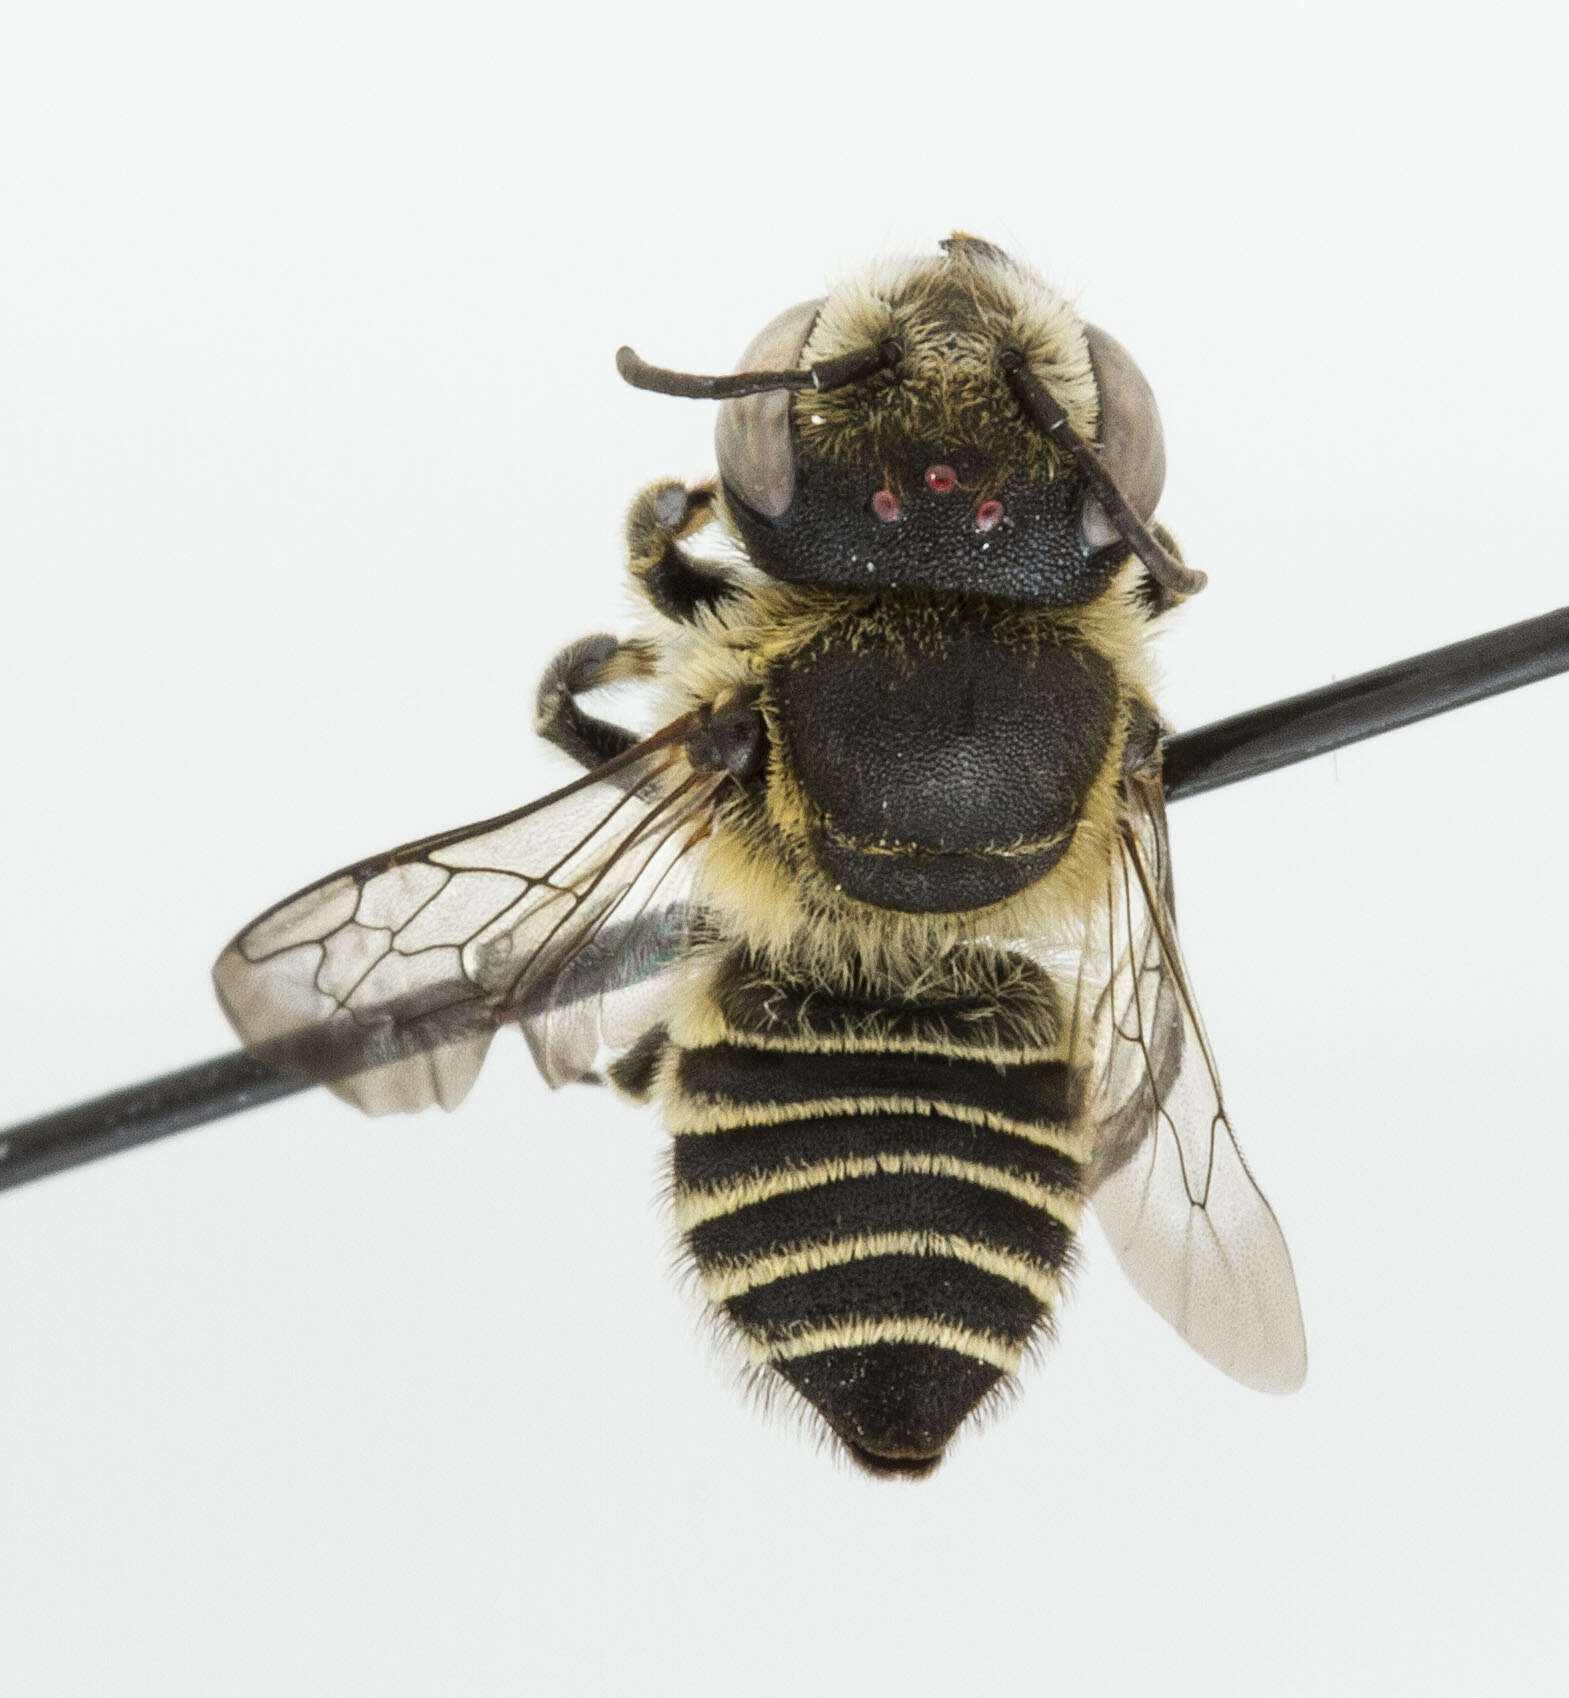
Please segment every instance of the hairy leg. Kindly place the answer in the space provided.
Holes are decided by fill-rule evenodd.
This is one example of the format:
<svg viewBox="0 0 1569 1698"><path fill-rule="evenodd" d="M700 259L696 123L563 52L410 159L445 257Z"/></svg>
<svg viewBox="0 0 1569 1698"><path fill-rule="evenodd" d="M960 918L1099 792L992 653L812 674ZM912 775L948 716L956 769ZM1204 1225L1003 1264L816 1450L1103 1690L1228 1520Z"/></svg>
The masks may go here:
<svg viewBox="0 0 1569 1698"><path fill-rule="evenodd" d="M536 693L534 725L538 734L590 770L625 751L640 740L635 732L592 715L580 706L576 697L596 687L627 678L650 676L654 668L649 646L637 641L623 642L603 632L576 641L559 652L545 669Z"/></svg>
<svg viewBox="0 0 1569 1698"><path fill-rule="evenodd" d="M677 624L691 624L701 610L712 608L735 593L736 583L730 572L692 560L680 542L707 523L712 514L717 492L710 486L689 487L671 479L647 486L634 500L628 514L626 533L630 569L636 582L658 612Z"/></svg>

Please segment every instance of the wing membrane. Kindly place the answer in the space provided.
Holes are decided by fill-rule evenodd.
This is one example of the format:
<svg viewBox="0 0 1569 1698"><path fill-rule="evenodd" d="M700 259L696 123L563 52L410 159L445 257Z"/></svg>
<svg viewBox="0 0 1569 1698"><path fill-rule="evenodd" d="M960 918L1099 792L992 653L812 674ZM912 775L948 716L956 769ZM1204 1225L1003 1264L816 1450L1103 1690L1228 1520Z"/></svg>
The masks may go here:
<svg viewBox="0 0 1569 1698"><path fill-rule="evenodd" d="M1163 800L1158 775L1145 771L1127 779L1120 842L1095 930L1091 954L1102 957L1106 978L1095 1010L1096 1156L1089 1178L1090 1198L1125 1272L1141 1294L1201 1355L1247 1386L1276 1393L1296 1390L1306 1374L1306 1347L1290 1255L1273 1212L1249 1173L1231 1126L1214 1062L1178 945Z"/></svg>
<svg viewBox="0 0 1569 1698"><path fill-rule="evenodd" d="M706 833L724 773L695 770L684 747L698 720L690 714L583 779L510 814L401 847L332 875L279 904L242 931L222 953L213 971L220 1001L242 1041L306 1072L372 1114L457 1105L473 1083L497 1026L517 1020L551 1084L586 1075L627 1005L647 1005L668 978L694 922L692 849Z"/></svg>

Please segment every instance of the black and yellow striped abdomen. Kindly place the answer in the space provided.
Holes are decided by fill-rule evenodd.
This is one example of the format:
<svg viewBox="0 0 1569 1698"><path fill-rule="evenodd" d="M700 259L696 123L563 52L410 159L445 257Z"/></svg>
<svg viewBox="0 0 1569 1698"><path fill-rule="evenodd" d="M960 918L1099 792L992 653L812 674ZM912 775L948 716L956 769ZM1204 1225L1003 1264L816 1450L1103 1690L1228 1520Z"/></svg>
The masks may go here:
<svg viewBox="0 0 1569 1698"><path fill-rule="evenodd" d="M741 950L729 956L703 987L662 1068L660 1093L674 1141L674 1193L681 1228L709 1299L743 1336L754 1359L778 1372L819 1410L857 1459L876 1470L921 1473L932 1467L964 1418L1016 1368L1026 1344L1052 1310L1079 1213L1082 1148L1076 1072L1064 1053L1056 1002L1045 974L1033 964L997 951L970 950L945 967L938 980L904 992L861 984L832 988L762 969Z"/></svg>

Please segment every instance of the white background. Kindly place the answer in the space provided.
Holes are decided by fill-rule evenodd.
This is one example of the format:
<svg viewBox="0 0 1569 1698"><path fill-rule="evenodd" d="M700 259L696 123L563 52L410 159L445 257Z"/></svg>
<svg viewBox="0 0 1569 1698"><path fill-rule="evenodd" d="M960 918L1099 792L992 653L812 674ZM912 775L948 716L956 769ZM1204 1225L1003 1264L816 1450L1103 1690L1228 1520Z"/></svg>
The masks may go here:
<svg viewBox="0 0 1569 1698"><path fill-rule="evenodd" d="M967 227L1031 256L1137 353L1163 402L1171 470L1163 512L1212 583L1163 646L1166 712L1185 727L1565 601L1562 35L1543 6L829 6L606 8L42 7L0 42L1 1124L228 1048L206 971L223 939L267 902L349 858L514 804L565 776L526 730L534 677L557 644L624 616L619 515L641 481L706 468L711 413L618 385L615 345L697 369L727 366L758 324L854 264ZM19 1694L540 1694L1561 1692L1566 1687L1563 1400L1565 685L1556 682L1180 808L1173 826L1188 952L1247 1147L1294 1244L1313 1356L1308 1388L1284 1402L1245 1393L1196 1360L1129 1290L1093 1231L1059 1342L1016 1406L917 1488L869 1482L739 1396L671 1269L655 1123L587 1089L550 1097L507 1043L457 1116L380 1124L306 1097L0 1199L0 1682Z"/></svg>

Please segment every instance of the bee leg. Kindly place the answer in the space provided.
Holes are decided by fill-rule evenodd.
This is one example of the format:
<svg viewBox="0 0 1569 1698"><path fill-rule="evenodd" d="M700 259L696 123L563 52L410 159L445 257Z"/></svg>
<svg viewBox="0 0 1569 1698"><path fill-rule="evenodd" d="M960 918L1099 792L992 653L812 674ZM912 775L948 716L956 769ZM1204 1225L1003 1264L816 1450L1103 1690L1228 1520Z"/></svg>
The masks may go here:
<svg viewBox="0 0 1569 1698"><path fill-rule="evenodd" d="M587 713L576 701L579 694L620 679L649 676L655 668L650 647L637 641L623 642L608 634L597 634L567 645L548 665L536 691L534 725L536 732L589 770L624 752L639 740L637 733Z"/></svg>
<svg viewBox="0 0 1569 1698"><path fill-rule="evenodd" d="M1122 768L1125 775L1152 770L1158 775L1162 740L1169 730L1162 723L1152 703L1142 698L1136 698L1128 705L1127 730L1123 753Z"/></svg>
<svg viewBox="0 0 1569 1698"><path fill-rule="evenodd" d="M646 1032L608 1067L609 1082L635 1102L646 1103L652 1099L660 1064L669 1045L669 1032L663 1023Z"/></svg>
<svg viewBox="0 0 1569 1698"><path fill-rule="evenodd" d="M1183 597L1159 584L1145 570L1136 593L1147 621L1158 618L1182 601ZM1158 523L1151 522L1149 529L1160 545L1171 557L1180 563L1185 563L1183 555L1172 534Z"/></svg>
<svg viewBox="0 0 1569 1698"><path fill-rule="evenodd" d="M711 485L692 488L671 479L648 486L634 498L625 527L631 574L658 613L678 624L693 624L700 611L713 608L735 593L735 580L730 572L694 561L680 545L680 541L702 527L712 516L717 491Z"/></svg>

